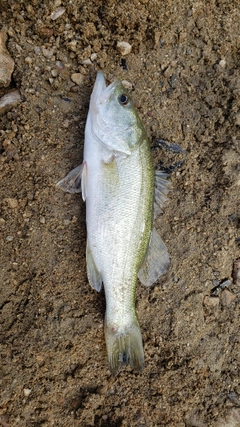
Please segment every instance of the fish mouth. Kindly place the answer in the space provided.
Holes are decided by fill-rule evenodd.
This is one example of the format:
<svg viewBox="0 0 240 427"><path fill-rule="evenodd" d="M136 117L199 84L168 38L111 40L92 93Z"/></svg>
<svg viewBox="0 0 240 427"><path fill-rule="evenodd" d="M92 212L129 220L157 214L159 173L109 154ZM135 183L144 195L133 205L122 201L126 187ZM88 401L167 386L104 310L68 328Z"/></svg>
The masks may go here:
<svg viewBox="0 0 240 427"><path fill-rule="evenodd" d="M91 103L96 106L98 104L102 104L106 102L108 102L107 101L111 95L118 81L117 78L114 82L107 86L106 83L103 72L98 70L91 97Z"/></svg>
<svg viewBox="0 0 240 427"><path fill-rule="evenodd" d="M106 83L103 72L102 71L98 71L94 85L91 97L96 101L98 98L106 88Z"/></svg>

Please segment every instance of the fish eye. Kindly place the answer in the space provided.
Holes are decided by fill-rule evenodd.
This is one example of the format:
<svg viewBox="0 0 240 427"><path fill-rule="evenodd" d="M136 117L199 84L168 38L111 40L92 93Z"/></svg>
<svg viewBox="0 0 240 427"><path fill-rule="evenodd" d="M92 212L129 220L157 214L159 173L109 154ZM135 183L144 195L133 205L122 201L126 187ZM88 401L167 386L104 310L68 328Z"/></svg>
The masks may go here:
<svg viewBox="0 0 240 427"><path fill-rule="evenodd" d="M127 105L128 103L128 96L125 94L121 94L118 98L119 103L122 105Z"/></svg>

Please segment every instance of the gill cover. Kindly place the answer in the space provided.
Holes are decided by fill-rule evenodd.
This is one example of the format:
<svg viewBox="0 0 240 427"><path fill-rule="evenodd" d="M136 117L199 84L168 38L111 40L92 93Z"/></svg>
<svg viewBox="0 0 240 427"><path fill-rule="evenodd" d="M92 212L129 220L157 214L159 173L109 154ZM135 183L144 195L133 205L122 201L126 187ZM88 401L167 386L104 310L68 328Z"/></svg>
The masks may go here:
<svg viewBox="0 0 240 427"><path fill-rule="evenodd" d="M129 156L134 149L138 148L145 136L136 110L130 97L127 93L121 82L117 79L111 84L107 86L102 72L98 72L91 97L89 111L89 119L88 128L95 139L108 150L116 155L123 156Z"/></svg>

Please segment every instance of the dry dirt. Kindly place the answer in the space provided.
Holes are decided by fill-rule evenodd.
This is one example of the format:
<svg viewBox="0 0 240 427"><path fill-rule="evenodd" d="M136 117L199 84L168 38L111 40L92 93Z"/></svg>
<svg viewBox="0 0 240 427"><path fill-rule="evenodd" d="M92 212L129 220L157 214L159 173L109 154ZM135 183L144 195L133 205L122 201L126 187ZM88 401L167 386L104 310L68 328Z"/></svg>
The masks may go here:
<svg viewBox="0 0 240 427"><path fill-rule="evenodd" d="M239 187L240 183L240 81L239 73L240 29L239 0L148 0L95 1L0 0L0 25L8 31L7 47L15 63L11 87L20 90L21 103L0 118L1 211L0 215L1 243L0 340L1 374L0 425L12 427L52 426L77 427L166 426L170 427L240 426L239 351L239 283L233 283L213 294L212 289L226 279L231 279L233 262L239 257L240 229ZM145 367L143 373L134 373L127 367L116 377L112 377L108 369L103 330L104 292L97 293L88 285L85 263L85 207L80 195L72 196L55 189L55 183L74 167L81 163L85 124L91 90L98 69L102 69L109 83L117 76L133 85L132 95L148 134L153 151L155 166L168 168L181 160L185 161L171 173L172 190L164 214L157 220L157 226L168 247L171 257L170 270L150 290L138 284L136 305L144 341ZM157 145L156 138L180 145L188 153L179 155ZM117 41L128 41L133 50L123 59L117 48ZM71 75L79 72L80 85L73 83ZM61 16L51 15L59 6L65 9Z"/></svg>

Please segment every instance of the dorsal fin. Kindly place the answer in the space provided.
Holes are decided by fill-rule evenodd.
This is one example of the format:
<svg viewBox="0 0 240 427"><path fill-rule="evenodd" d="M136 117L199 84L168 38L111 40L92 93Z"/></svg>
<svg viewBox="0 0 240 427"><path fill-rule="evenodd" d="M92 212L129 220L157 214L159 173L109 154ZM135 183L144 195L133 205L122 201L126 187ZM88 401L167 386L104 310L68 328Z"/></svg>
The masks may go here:
<svg viewBox="0 0 240 427"><path fill-rule="evenodd" d="M169 191L169 182L167 179L168 175L164 172L160 171L155 171L155 185L154 206L154 219L156 219L159 214L162 213L162 208L164 207L166 200L167 202L167 198L166 196Z"/></svg>

